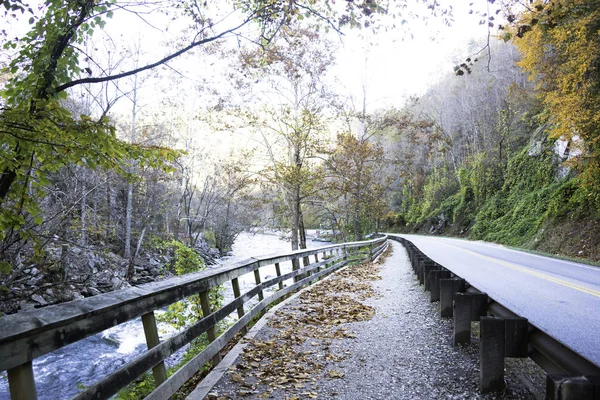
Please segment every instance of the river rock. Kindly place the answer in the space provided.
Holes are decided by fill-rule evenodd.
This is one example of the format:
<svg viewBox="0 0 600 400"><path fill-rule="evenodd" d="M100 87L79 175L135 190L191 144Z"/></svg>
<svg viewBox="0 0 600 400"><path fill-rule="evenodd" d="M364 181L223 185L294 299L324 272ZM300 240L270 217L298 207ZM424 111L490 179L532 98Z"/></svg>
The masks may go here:
<svg viewBox="0 0 600 400"><path fill-rule="evenodd" d="M31 296L31 299L37 303L41 305L47 305L48 303L42 296L38 294L35 294Z"/></svg>
<svg viewBox="0 0 600 400"><path fill-rule="evenodd" d="M112 289L113 290L117 290L122 288L124 283L124 281L120 278L117 276L113 276L110 281L110 282Z"/></svg>
<svg viewBox="0 0 600 400"><path fill-rule="evenodd" d="M72 299L75 300L83 299L84 297L83 295L78 292L74 292L72 295Z"/></svg>
<svg viewBox="0 0 600 400"><path fill-rule="evenodd" d="M39 282L43 279L43 276L35 276L27 281L26 284L30 286L37 286Z"/></svg>
<svg viewBox="0 0 600 400"><path fill-rule="evenodd" d="M36 304L33 303L28 301L21 301L19 304L18 309L22 311L24 311L31 310L36 308Z"/></svg>
<svg viewBox="0 0 600 400"><path fill-rule="evenodd" d="M34 267L30 269L30 274L34 276L38 275L41 272L36 268Z"/></svg>
<svg viewBox="0 0 600 400"><path fill-rule="evenodd" d="M95 287L88 287L86 290L87 294L90 296L95 296L103 293Z"/></svg>

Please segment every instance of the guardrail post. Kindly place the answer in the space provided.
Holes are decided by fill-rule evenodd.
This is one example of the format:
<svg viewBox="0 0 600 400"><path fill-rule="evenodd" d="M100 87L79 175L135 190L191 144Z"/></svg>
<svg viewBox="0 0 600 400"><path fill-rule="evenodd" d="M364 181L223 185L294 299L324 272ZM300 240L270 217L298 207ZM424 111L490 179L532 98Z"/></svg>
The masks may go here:
<svg viewBox="0 0 600 400"><path fill-rule="evenodd" d="M422 271L423 265L426 261L424 256L420 254L415 257L415 274L416 274L420 284L424 284L424 281Z"/></svg>
<svg viewBox="0 0 600 400"><path fill-rule="evenodd" d="M503 390L505 386L504 377L505 332L505 321L501 318L482 316L480 322L480 393L485 394L491 392L498 392Z"/></svg>
<svg viewBox="0 0 600 400"><path fill-rule="evenodd" d="M149 313L142 315L142 322L147 345L147 347L149 350L158 345L160 341L156 321L154 312L149 312ZM156 388L165 381L166 381L167 377L164 361L162 361L154 367L153 366L152 371Z"/></svg>
<svg viewBox="0 0 600 400"><path fill-rule="evenodd" d="M371 243L369 243L369 261L373 261L373 244Z"/></svg>
<svg viewBox="0 0 600 400"><path fill-rule="evenodd" d="M7 371L8 377L10 396L11 400L36 400L37 396L32 366L32 362L30 361L10 369Z"/></svg>
<svg viewBox="0 0 600 400"><path fill-rule="evenodd" d="M207 317L211 313L209 296L209 291L204 291L200 293L200 298L201 306L203 317ZM207 335L209 343L214 341L216 338L216 328L213 324L207 331ZM213 365L217 365L221 361L221 357L220 352L216 352L218 353L213 357L212 362L213 360Z"/></svg>
<svg viewBox="0 0 600 400"><path fill-rule="evenodd" d="M275 268L277 277L279 277L281 276L281 272L280 265L279 263L275 263ZM283 290L283 282L279 282L278 285L279 290ZM237 281L237 278L236 279Z"/></svg>
<svg viewBox="0 0 600 400"><path fill-rule="evenodd" d="M559 374L548 374L546 378L546 400L597 400L600 396L600 377L578 376L571 376Z"/></svg>
<svg viewBox="0 0 600 400"><path fill-rule="evenodd" d="M431 284L432 278L431 273L435 270L440 270L440 266L437 264L433 262L426 262L423 266L423 275L424 287L424 291L431 291Z"/></svg>
<svg viewBox="0 0 600 400"><path fill-rule="evenodd" d="M478 321L479 317L487 314L487 294L483 293L475 294L457 293L455 298L454 323L454 345L467 344L470 342L470 336L471 321Z"/></svg>
<svg viewBox="0 0 600 400"><path fill-rule="evenodd" d="M505 318L505 357L518 358L524 358L528 357L528 320L524 318Z"/></svg>
<svg viewBox="0 0 600 400"><path fill-rule="evenodd" d="M451 279L440 279L440 317L445 318L449 318L453 317L453 303L457 292L464 292L465 288L465 283L464 279L456 278Z"/></svg>
<svg viewBox="0 0 600 400"><path fill-rule="evenodd" d="M454 322L454 345L467 344L470 342L470 326L471 300L469 295L458 293L455 299Z"/></svg>
<svg viewBox="0 0 600 400"><path fill-rule="evenodd" d="M441 279L451 278L451 272L447 270L431 270L430 273L430 301L433 302L440 301L440 283Z"/></svg>

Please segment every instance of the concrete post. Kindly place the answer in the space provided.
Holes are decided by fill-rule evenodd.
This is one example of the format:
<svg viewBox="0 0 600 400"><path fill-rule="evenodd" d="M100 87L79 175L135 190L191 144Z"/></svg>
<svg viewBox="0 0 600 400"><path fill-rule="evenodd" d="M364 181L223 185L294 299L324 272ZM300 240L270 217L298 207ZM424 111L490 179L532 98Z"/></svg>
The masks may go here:
<svg viewBox="0 0 600 400"><path fill-rule="evenodd" d="M505 388L504 375L505 331L505 321L501 318L482 316L480 320L480 393L484 394L492 392L500 392Z"/></svg>

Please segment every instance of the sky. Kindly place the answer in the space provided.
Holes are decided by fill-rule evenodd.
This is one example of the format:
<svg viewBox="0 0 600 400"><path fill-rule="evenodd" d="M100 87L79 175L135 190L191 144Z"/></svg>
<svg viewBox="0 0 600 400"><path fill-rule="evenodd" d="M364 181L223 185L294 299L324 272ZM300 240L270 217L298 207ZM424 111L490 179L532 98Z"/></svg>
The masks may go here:
<svg viewBox="0 0 600 400"><path fill-rule="evenodd" d="M331 40L341 43L336 64L331 71L332 83L341 95L354 97L358 104L362 101L363 91L366 91L368 111L388 107L400 107L409 96L421 94L445 73L452 72L452 67L460 60L468 57L467 45L470 41L484 38L488 31L478 23L480 18L469 13L469 4L474 1L478 7L487 5L486 0L459 1L443 0L441 6L452 5L455 22L449 27L443 24L441 18L429 17L426 22L411 20L404 27L373 34L368 31L348 30L342 38L330 31ZM142 56L149 60L158 58L168 51L169 43L177 40L180 30L178 25L164 16L137 16L133 14L115 13L113 20L108 21L107 30L124 42L140 40L143 48L149 49ZM218 62L206 66L192 58L184 58L169 64L180 73L178 79L189 87L200 83L196 77L218 73ZM422 13L428 14L416 0L408 0L410 6ZM159 28L169 22L168 31Z"/></svg>
<svg viewBox="0 0 600 400"><path fill-rule="evenodd" d="M479 24L480 18L473 14L469 14L469 2L465 0L441 3L452 3L455 22L451 26L447 26L433 16L426 23L414 21L408 23L409 33L401 30L385 32L362 40L356 37L358 32L350 33L355 37L350 37L344 41L344 47L338 58L337 75L354 97L361 98L364 84L366 88L367 106L371 111L378 108L400 107L409 96L419 96L444 75L452 71L455 64L469 56L467 48L471 41L484 39L488 33L486 27Z"/></svg>

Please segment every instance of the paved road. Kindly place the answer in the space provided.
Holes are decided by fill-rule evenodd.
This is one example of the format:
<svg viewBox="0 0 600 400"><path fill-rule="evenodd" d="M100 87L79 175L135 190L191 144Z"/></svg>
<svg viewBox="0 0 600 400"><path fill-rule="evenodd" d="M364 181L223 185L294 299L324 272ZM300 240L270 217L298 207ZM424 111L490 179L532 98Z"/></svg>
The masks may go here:
<svg viewBox="0 0 600 400"><path fill-rule="evenodd" d="M509 249L503 246L488 243L438 237L411 235L399 235L411 241L422 251L432 259L466 280L471 284L539 328L596 364L600 366L600 268Z"/></svg>

